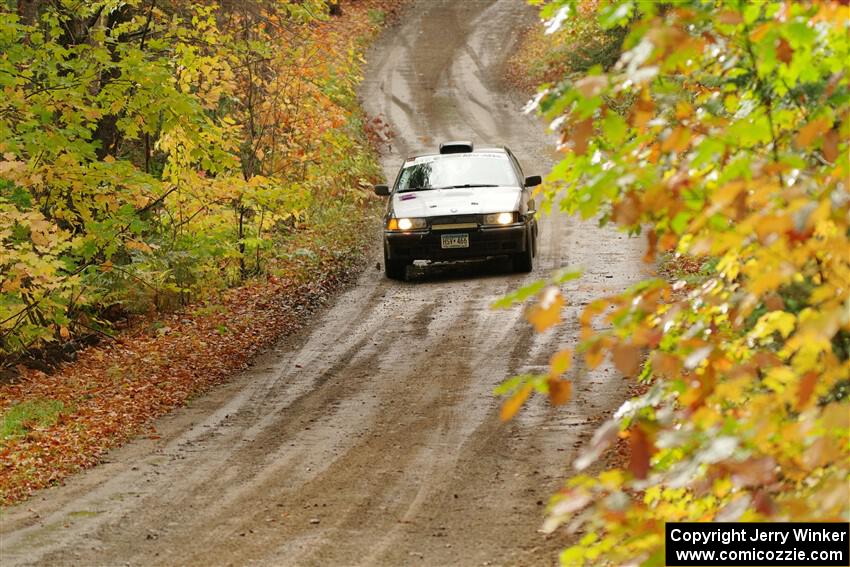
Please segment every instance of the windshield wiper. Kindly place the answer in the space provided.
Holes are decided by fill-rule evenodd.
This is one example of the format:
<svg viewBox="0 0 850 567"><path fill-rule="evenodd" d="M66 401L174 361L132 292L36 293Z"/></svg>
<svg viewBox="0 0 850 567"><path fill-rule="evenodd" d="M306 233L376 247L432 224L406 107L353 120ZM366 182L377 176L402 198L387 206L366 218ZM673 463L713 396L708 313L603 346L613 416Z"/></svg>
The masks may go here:
<svg viewBox="0 0 850 567"><path fill-rule="evenodd" d="M492 184L462 184L458 185L452 185L437 187L410 187L403 189L399 189L398 193L410 192L415 191L420 191L440 189L470 188L491 187L497 187L500 185Z"/></svg>
<svg viewBox="0 0 850 567"><path fill-rule="evenodd" d="M438 188L440 189L444 189L465 188L469 188L492 187L496 187L499 185L493 184L461 184L459 185L451 185Z"/></svg>

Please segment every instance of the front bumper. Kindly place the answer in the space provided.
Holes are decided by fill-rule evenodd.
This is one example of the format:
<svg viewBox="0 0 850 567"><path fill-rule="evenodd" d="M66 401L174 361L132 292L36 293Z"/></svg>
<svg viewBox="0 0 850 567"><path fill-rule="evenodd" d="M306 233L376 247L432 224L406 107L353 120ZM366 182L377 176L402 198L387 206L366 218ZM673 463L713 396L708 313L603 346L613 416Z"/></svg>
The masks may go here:
<svg viewBox="0 0 850 567"><path fill-rule="evenodd" d="M504 226L441 230L437 231L427 230L404 232L384 231L384 244L388 259L402 261L424 260L443 261L470 259L481 259L494 256L517 254L526 250L528 229L526 223ZM441 238L442 234L469 234L469 247L445 249L441 247Z"/></svg>

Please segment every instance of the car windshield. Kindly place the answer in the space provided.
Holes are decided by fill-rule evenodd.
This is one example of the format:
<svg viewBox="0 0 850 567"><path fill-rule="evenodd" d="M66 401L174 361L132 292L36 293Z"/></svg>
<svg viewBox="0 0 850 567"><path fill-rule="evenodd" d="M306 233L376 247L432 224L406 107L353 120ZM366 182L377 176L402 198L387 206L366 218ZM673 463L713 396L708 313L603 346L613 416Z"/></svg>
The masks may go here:
<svg viewBox="0 0 850 567"><path fill-rule="evenodd" d="M507 155L495 153L468 154L458 155L427 156L418 158L411 164L403 168L396 189L401 192L441 188L501 186L517 186L518 182Z"/></svg>

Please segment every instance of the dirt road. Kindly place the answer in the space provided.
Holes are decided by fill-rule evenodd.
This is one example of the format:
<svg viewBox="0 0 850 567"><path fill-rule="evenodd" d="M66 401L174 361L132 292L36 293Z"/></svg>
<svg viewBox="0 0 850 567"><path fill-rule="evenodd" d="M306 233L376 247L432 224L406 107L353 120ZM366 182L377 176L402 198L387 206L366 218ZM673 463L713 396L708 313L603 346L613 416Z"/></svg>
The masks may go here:
<svg viewBox="0 0 850 567"><path fill-rule="evenodd" d="M510 424L500 424L493 387L514 373L543 368L554 349L576 343L575 316L587 299L627 285L638 277L640 244L589 224L546 218L541 224L540 259L533 275L510 275L500 263L417 273L406 283L391 282L371 268L306 330L256 361L254 369L156 423L161 439L140 439L110 454L108 462L3 513L0 535L0 563L54 565L552 565L561 542L537 534L546 502L597 419L624 400L624 384L608 366L589 373L577 366L574 402L556 410L537 399ZM523 101L506 95L501 86L502 64L519 29L536 15L520 0L421 0L374 47L361 95L368 112L386 116L396 133L385 164L390 178L406 153L433 149L440 140L470 138L479 143L507 143L522 161L527 174L548 172L551 144L536 121L519 113ZM568 326L535 336L518 308L494 312L488 305L503 293L566 264L585 267L586 277L566 287Z"/></svg>

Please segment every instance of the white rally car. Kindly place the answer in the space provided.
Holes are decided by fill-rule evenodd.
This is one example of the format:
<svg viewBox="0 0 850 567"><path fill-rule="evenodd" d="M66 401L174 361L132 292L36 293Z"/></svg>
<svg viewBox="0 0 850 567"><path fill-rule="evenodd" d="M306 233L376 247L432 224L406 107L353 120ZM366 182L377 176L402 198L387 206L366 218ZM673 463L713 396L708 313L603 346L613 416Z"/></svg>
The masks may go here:
<svg viewBox="0 0 850 567"><path fill-rule="evenodd" d="M473 149L471 142L449 142L440 145L440 153L410 157L403 164L391 190L387 185L375 185L376 194L390 197L385 218L383 239L385 272L388 278L404 279L407 267L415 260L448 261L509 256L516 272L530 272L533 268L538 230L534 200L529 189L541 183L540 176L525 177L516 158L507 147Z"/></svg>

